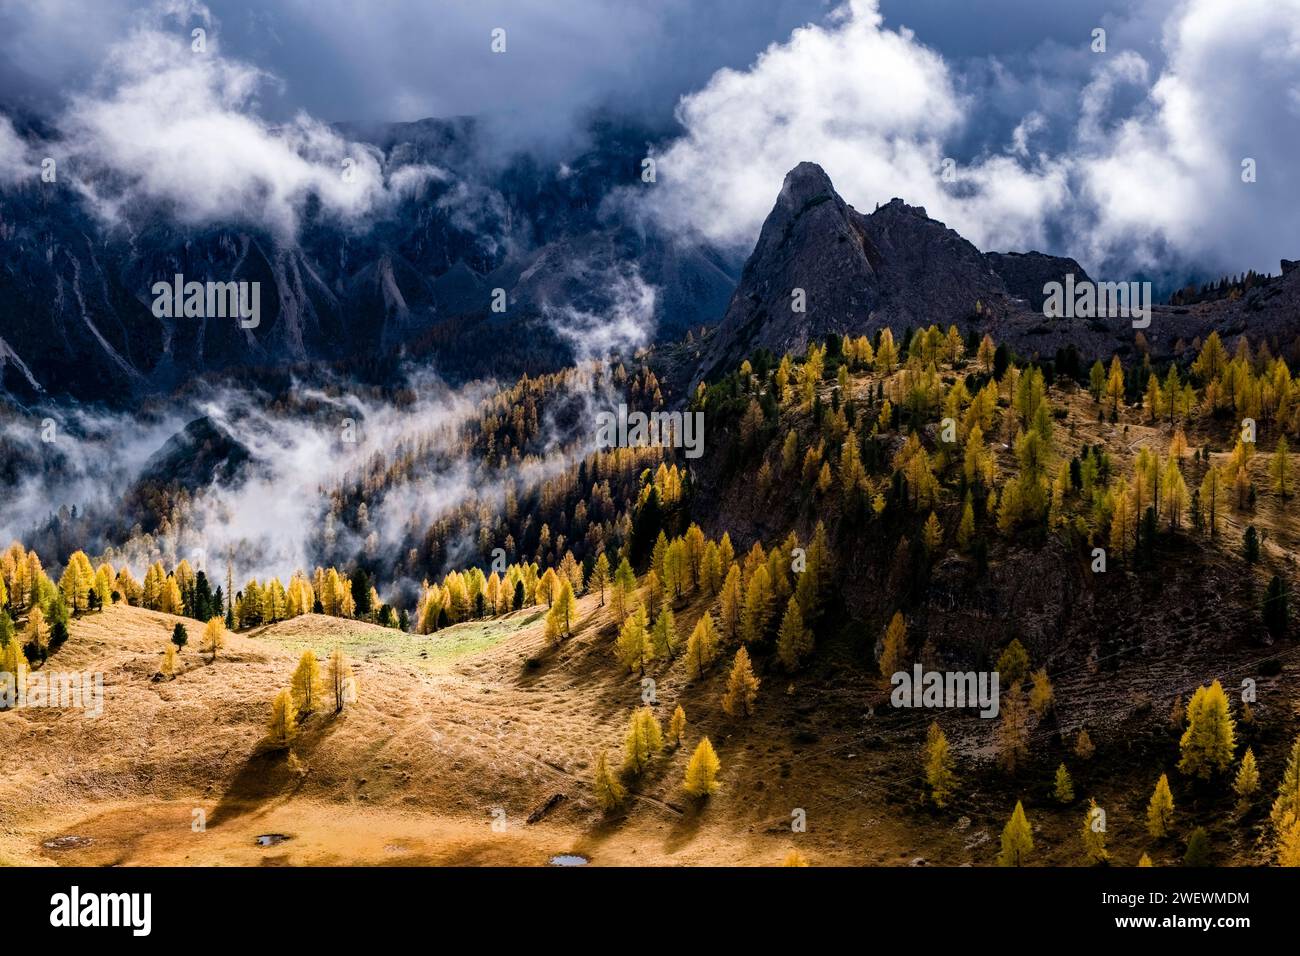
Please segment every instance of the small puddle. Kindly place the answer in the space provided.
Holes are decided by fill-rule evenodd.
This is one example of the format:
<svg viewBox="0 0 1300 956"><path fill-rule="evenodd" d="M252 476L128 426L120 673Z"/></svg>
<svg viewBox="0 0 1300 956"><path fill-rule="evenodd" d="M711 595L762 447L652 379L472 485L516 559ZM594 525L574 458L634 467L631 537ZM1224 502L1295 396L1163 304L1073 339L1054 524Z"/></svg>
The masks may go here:
<svg viewBox="0 0 1300 956"><path fill-rule="evenodd" d="M290 839L289 835L279 834L264 834L256 837L256 844L261 847L275 846Z"/></svg>
<svg viewBox="0 0 1300 956"><path fill-rule="evenodd" d="M548 861L548 865L564 867L583 866L589 863L588 858L575 854L564 854L552 856Z"/></svg>
<svg viewBox="0 0 1300 956"><path fill-rule="evenodd" d="M43 847L50 850L63 850L83 848L91 846L94 842L92 838L74 835L64 835L43 842Z"/></svg>

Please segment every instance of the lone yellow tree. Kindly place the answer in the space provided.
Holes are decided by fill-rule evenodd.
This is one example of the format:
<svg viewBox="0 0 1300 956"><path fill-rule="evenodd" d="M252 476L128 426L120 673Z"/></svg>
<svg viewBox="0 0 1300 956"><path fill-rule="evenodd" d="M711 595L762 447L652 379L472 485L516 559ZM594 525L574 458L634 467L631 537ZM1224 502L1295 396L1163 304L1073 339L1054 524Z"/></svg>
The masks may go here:
<svg viewBox="0 0 1300 956"><path fill-rule="evenodd" d="M946 736L936 721L931 723L927 733L927 738L923 753L925 779L930 791L930 798L935 805L941 808L945 806L955 787L954 763Z"/></svg>
<svg viewBox="0 0 1300 956"><path fill-rule="evenodd" d="M717 776L720 771L720 762L708 737L704 737L697 746L688 764L683 789L691 797L707 797L718 790Z"/></svg>
<svg viewBox="0 0 1300 956"><path fill-rule="evenodd" d="M813 650L813 636L811 630L805 626L803 610L796 598L792 596L788 603L778 635L777 654L780 661L787 671L795 671L801 662Z"/></svg>
<svg viewBox="0 0 1300 956"><path fill-rule="evenodd" d="M741 715L747 717L752 714L760 683L753 673L749 655L746 649L743 645L737 650L728 680L727 690L723 697L722 704L724 711L730 716Z"/></svg>
<svg viewBox="0 0 1300 956"><path fill-rule="evenodd" d="M291 693L287 688L277 694L273 701L270 721L268 727L270 740L273 745L282 747L287 746L297 733L296 715Z"/></svg>
<svg viewBox="0 0 1300 956"><path fill-rule="evenodd" d="M1078 758L1084 761L1089 761L1095 753L1095 747L1086 728L1079 730L1076 740L1075 753Z"/></svg>
<svg viewBox="0 0 1300 956"><path fill-rule="evenodd" d="M597 801L603 810L610 811L621 805L626 796L626 790L608 765L605 752L603 750L596 760L594 786Z"/></svg>
<svg viewBox="0 0 1300 956"><path fill-rule="evenodd" d="M562 579L556 586L554 598L545 620L545 637L550 644L557 644L571 633L572 622L576 609L576 602L572 584L566 579Z"/></svg>
<svg viewBox="0 0 1300 956"><path fill-rule="evenodd" d="M292 676L291 691L295 708L299 714L310 714L315 708L320 692L321 677L319 664L313 651L309 649L304 651Z"/></svg>
<svg viewBox="0 0 1300 956"><path fill-rule="evenodd" d="M1248 747L1244 754L1234 781L1234 791L1238 797L1238 810L1243 813L1248 810L1259 785L1259 775L1255 757L1252 749Z"/></svg>
<svg viewBox="0 0 1300 956"><path fill-rule="evenodd" d="M607 555L602 551L597 560L588 584L589 590L596 590L599 596L599 607L605 607L605 592L610 580L610 567Z"/></svg>
<svg viewBox="0 0 1300 956"><path fill-rule="evenodd" d="M680 703L676 707L670 719L667 736L669 741L675 746L680 745L685 732L687 723L686 715Z"/></svg>
<svg viewBox="0 0 1300 956"><path fill-rule="evenodd" d="M1110 854L1106 848L1106 829L1104 812L1097 804L1095 798L1090 798L1089 805L1084 817L1081 834L1085 858L1088 863L1094 865L1107 862Z"/></svg>
<svg viewBox="0 0 1300 956"><path fill-rule="evenodd" d="M1187 707L1187 727L1180 741L1181 757L1178 767L1182 773L1207 780L1214 774L1225 770L1232 764L1235 745L1235 724L1230 714L1227 698L1219 681L1215 680L1209 687L1201 687L1196 690Z"/></svg>
<svg viewBox="0 0 1300 956"><path fill-rule="evenodd" d="M342 712L347 703L354 701L356 697L356 685L351 666L342 649L336 647L330 656L328 674L329 685L334 697L334 705L336 713Z"/></svg>
<svg viewBox="0 0 1300 956"><path fill-rule="evenodd" d="M1026 651L1018 639L1013 639L1001 653L995 666L999 676L1000 683L1009 686L1021 681L1028 675L1030 662Z"/></svg>
<svg viewBox="0 0 1300 956"><path fill-rule="evenodd" d="M1029 707L1040 720L1054 707L1054 691L1045 668L1041 668L1032 674L1032 684L1029 697Z"/></svg>
<svg viewBox="0 0 1300 956"><path fill-rule="evenodd" d="M214 663L219 650L225 647L227 634L224 621L220 616L211 617L205 626L200 650L210 655L210 663Z"/></svg>
<svg viewBox="0 0 1300 956"><path fill-rule="evenodd" d="M1273 483L1273 488L1284 500L1290 496L1290 478L1289 451L1286 437L1283 435L1278 437L1273 458L1270 464L1270 473Z"/></svg>
<svg viewBox="0 0 1300 956"><path fill-rule="evenodd" d="M168 643L165 648L163 660L160 666L159 672L161 676L169 680L175 676L176 666L176 645Z"/></svg>
<svg viewBox="0 0 1300 956"><path fill-rule="evenodd" d="M1160 839L1168 835L1173 821L1174 805L1168 781L1167 774L1162 774L1157 783L1149 804L1147 814L1147 828L1150 835L1156 839Z"/></svg>
<svg viewBox="0 0 1300 956"><path fill-rule="evenodd" d="M1060 763L1055 774L1054 791L1054 796L1058 803L1067 805L1073 802L1075 796L1072 780L1064 763Z"/></svg>
<svg viewBox="0 0 1300 956"><path fill-rule="evenodd" d="M895 612L886 630L879 662L880 675L888 682L896 672L904 669L906 665L906 623L901 612Z"/></svg>
<svg viewBox="0 0 1300 956"><path fill-rule="evenodd" d="M1031 829L1023 809L1022 803L1018 800L1014 810L1004 829L1001 838L1001 849L997 857L997 865L1004 867L1018 867L1024 865L1034 846Z"/></svg>
<svg viewBox="0 0 1300 956"><path fill-rule="evenodd" d="M644 672L645 662L651 658L653 650L647 625L646 611L639 605L634 612L627 617L622 626L615 647L618 659L622 665L630 671Z"/></svg>
<svg viewBox="0 0 1300 956"><path fill-rule="evenodd" d="M633 712L630 718L625 740L625 769L634 774L640 774L648 765L653 756L661 750L663 743L660 725L649 707L642 707Z"/></svg>
<svg viewBox="0 0 1300 956"><path fill-rule="evenodd" d="M688 679L694 680L700 677L715 661L718 653L718 637L711 613L706 611L699 619L688 640L686 654Z"/></svg>

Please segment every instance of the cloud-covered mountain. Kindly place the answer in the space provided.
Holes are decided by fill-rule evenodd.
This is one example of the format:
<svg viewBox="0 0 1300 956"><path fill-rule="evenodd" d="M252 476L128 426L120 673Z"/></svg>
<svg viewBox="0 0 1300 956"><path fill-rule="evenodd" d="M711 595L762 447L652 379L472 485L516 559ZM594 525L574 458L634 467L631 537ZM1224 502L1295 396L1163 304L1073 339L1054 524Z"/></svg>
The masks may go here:
<svg viewBox="0 0 1300 956"><path fill-rule="evenodd" d="M323 361L346 362L404 351L429 357L449 379L513 375L558 367L591 349L596 323L606 347L639 347L718 318L735 281L727 260L694 242L682 242L620 216L622 205L602 214L601 201L614 184L636 181L640 131L604 126L592 151L561 167L543 167L525 156L489 174L475 166L477 124L467 120L331 129L328 134L372 160L375 181L394 194L386 207L371 209L363 228L340 216L311 188L262 225L215 214L179 222L156 186L121 187L124 201L107 220L87 198L110 174L42 182L35 164L26 181L0 193L0 306L4 388L20 398L66 393L79 398L121 400L144 393L165 392L206 371ZM248 330L231 318L160 318L153 315L153 285L179 274L187 281L256 282L260 288L260 325ZM619 322L605 328L605 316L620 316Z"/></svg>

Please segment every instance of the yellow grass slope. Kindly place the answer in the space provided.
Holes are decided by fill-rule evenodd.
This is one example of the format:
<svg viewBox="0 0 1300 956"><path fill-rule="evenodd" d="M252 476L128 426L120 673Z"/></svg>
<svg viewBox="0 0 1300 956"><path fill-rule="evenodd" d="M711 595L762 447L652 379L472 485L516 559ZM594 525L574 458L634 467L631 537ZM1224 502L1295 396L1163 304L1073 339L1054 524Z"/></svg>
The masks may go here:
<svg viewBox="0 0 1300 956"><path fill-rule="evenodd" d="M174 680L153 681L177 617L119 605L72 622L70 641L47 664L48 669L101 671L106 692L102 715L93 719L74 710L30 709L0 713L0 751L10 756L0 787L0 862L34 864L542 864L553 854L580 851L599 863L770 863L784 855L785 844L758 830L734 827L725 796L708 809L716 825L704 827L699 814L683 813L677 788L687 754L669 754L633 800L633 813L609 824L594 807L589 778L595 751L606 747L617 765L626 715L639 702L640 680L616 672L601 624L607 615L590 596L580 601L580 627L560 650L546 649L537 608L509 614L486 638L479 621L425 637L314 615L230 637L214 663L198 652L198 622L186 621L192 636ZM334 645L347 647L360 683L359 701L344 712L311 714L288 752L267 747L264 734L271 700L288 682L302 647L312 645L321 657ZM284 833L290 840L264 849L254 839L264 833ZM46 844L67 837L79 838L71 848Z"/></svg>

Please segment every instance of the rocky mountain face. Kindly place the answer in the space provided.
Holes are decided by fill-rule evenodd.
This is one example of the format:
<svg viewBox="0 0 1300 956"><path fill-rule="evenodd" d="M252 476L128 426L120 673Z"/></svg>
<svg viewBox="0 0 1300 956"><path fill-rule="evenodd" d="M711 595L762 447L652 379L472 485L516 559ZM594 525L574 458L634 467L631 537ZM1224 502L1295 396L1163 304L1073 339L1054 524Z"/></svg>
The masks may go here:
<svg viewBox="0 0 1300 956"><path fill-rule="evenodd" d="M1086 359L1132 354L1138 330L1155 358L1167 358L1217 329L1224 338L1248 333L1252 340L1267 339L1277 348L1291 349L1300 331L1300 270L1284 259L1282 274L1265 280L1242 297L1187 307L1153 306L1148 327L1135 330L1132 318L1047 317L1044 311L1044 286L1073 274L1075 284L1092 280L1076 260L1037 253L985 253L921 209L895 198L866 216L844 202L821 167L806 161L789 172L719 327L700 344L692 381L724 374L757 349L799 352L830 334L871 334L888 325L898 334L907 328L954 324L963 332L989 333L1024 356L1050 359L1071 345Z"/></svg>
<svg viewBox="0 0 1300 956"><path fill-rule="evenodd" d="M308 204L301 233L292 243L246 227L179 227L165 210L137 210L112 229L93 218L71 184L33 182L0 193L0 390L21 402L52 395L124 405L149 394L164 394L204 372L281 367L307 362L358 363L399 354L426 356L451 381L552 369L573 359L575 338L564 325L570 316L615 311L636 281L655 288L654 296L640 303L647 342L678 338L690 327L717 321L734 287L735 275L722 256L621 221L618 208L603 212L600 205L613 188L637 181L636 158L644 153L644 134L608 125L595 129L592 150L573 163L546 169L526 157L490 171L476 154L474 123L459 119L341 130L381 148L390 171L421 162L448 172L362 232L327 220ZM152 286L179 273L188 281L260 283L260 324L247 330L234 319L154 317ZM506 312L491 310L495 289L505 290ZM610 275L620 269L626 283L611 284Z"/></svg>
<svg viewBox="0 0 1300 956"><path fill-rule="evenodd" d="M323 362L357 375L380 374L404 356L430 361L449 382L551 371L605 342L601 332L638 330L632 345L677 342L691 328L718 327L688 349L680 383L721 374L758 349L798 351L829 334L865 334L938 324L992 335L1026 356L1050 357L1072 345L1085 360L1147 347L1156 358L1169 357L1215 328L1226 337L1244 333L1290 352L1300 325L1300 272L1291 264L1240 294L1183 307L1156 306L1140 343L1131 320L1044 316L1044 284L1089 278L1076 260L1033 252L983 252L919 208L897 198L865 215L843 201L820 166L803 162L789 173L741 274L724 254L626 217L610 191L637 180L647 134L610 123L595 126L591 150L573 162L547 167L526 156L498 167L481 161L472 120L425 122L339 128L344 135L380 148L389 170L422 163L447 171L364 230L348 229L307 206L300 234L290 243L247 227L180 227L166 210L136 210L112 229L95 219L71 184L33 182L0 192L0 393L22 402L57 396L126 406L210 372L261 373ZM151 312L153 283L179 274L190 280L260 284L260 325L246 330L234 319L158 318ZM506 311L490 307L497 289L505 290Z"/></svg>

